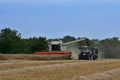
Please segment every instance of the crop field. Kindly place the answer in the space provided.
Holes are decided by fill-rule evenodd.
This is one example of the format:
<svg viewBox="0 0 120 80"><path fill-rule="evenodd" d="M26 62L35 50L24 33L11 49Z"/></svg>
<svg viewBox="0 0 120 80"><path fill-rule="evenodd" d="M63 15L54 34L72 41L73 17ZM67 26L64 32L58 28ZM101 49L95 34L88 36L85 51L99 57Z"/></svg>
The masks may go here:
<svg viewBox="0 0 120 80"><path fill-rule="evenodd" d="M119 80L120 78L120 59L105 59L101 60L92 61L82 60L50 60L45 61L29 60L1 60L0 63L0 80Z"/></svg>

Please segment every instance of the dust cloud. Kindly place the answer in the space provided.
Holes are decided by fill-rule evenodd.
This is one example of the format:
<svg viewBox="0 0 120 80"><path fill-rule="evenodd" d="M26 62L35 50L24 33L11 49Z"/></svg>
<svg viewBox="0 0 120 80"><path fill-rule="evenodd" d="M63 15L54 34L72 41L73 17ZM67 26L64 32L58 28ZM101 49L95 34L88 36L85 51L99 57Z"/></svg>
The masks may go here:
<svg viewBox="0 0 120 80"><path fill-rule="evenodd" d="M107 47L99 48L99 58L120 58L120 45L116 45L118 46L113 46Z"/></svg>
<svg viewBox="0 0 120 80"><path fill-rule="evenodd" d="M74 43L72 44L71 44L64 46L64 50L67 51L73 52L72 53L72 58L74 59L78 59L78 55L80 52L78 43Z"/></svg>

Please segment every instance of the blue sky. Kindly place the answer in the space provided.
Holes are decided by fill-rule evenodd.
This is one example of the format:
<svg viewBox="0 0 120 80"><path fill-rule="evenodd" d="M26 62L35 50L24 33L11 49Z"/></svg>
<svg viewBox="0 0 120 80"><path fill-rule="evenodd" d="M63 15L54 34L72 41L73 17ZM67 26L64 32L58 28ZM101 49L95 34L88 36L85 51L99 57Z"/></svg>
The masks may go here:
<svg viewBox="0 0 120 80"><path fill-rule="evenodd" d="M0 0L0 29L2 29L6 27L17 30L19 32L20 32L23 38L36 37L41 36L49 38L61 38L66 35L69 35L77 37L87 37L91 39L102 39L114 37L120 37L120 1L118 0Z"/></svg>

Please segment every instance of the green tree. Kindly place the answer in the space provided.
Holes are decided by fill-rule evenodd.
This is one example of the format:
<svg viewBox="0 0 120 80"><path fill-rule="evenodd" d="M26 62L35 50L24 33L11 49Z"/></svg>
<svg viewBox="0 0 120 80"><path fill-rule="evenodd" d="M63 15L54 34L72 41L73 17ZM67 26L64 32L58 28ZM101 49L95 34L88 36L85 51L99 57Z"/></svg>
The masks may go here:
<svg viewBox="0 0 120 80"><path fill-rule="evenodd" d="M22 53L26 53L30 54L35 52L36 51L48 51L48 44L46 38L42 37L36 38L38 37L34 37L32 38L26 39L22 39L21 41L21 45L24 47L21 47L21 49Z"/></svg>
<svg viewBox="0 0 120 80"><path fill-rule="evenodd" d="M46 38L42 37L37 38L35 37L33 38L31 38L29 42L30 46L32 50L32 52L39 51L46 51L48 47L48 42L47 44Z"/></svg>
<svg viewBox="0 0 120 80"><path fill-rule="evenodd" d="M64 43L76 40L76 38L72 36L66 35L68 36L65 36L63 37L63 41Z"/></svg>
<svg viewBox="0 0 120 80"><path fill-rule="evenodd" d="M2 29L0 33L0 52L5 53L14 53L18 52L19 48L19 46L18 45L21 38L20 33L19 34L16 30L12 30L8 28L4 28L6 29Z"/></svg>

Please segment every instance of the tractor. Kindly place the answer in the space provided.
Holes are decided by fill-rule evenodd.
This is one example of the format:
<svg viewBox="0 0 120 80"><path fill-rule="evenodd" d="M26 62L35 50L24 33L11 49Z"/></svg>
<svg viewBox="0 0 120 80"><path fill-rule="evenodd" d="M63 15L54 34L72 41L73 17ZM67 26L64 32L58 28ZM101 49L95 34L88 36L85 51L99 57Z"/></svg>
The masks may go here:
<svg viewBox="0 0 120 80"><path fill-rule="evenodd" d="M98 49L90 46L81 46L80 48L79 46L80 52L79 56L78 54L78 59L81 60L96 60L98 57Z"/></svg>

